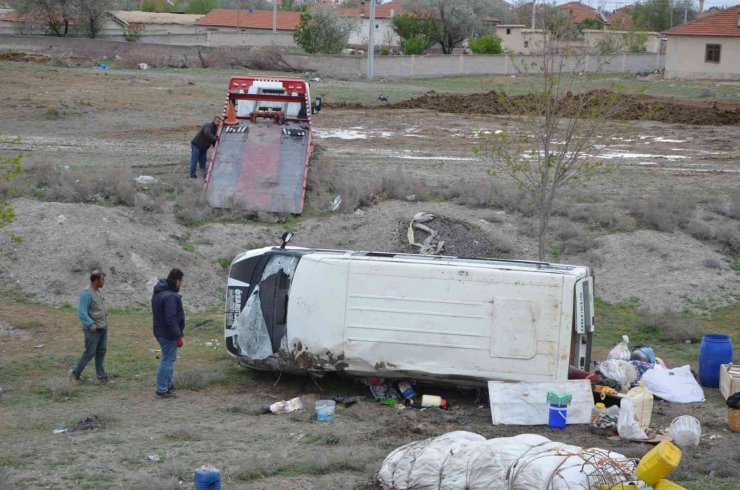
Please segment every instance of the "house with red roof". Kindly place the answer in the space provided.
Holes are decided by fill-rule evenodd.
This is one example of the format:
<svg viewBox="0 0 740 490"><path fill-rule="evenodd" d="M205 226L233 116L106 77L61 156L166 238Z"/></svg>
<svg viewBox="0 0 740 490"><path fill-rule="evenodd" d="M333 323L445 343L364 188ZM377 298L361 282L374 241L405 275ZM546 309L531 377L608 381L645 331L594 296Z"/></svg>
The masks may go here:
<svg viewBox="0 0 740 490"><path fill-rule="evenodd" d="M608 24L607 19L596 9L580 2L575 1L573 2L569 2L558 6L558 8L567 13L570 17L573 23L577 25L582 23L587 20L593 20L597 21L601 24Z"/></svg>
<svg viewBox="0 0 740 490"><path fill-rule="evenodd" d="M195 23L197 34L205 34L208 45L257 46L273 45L286 46L294 46L293 35L295 30L300 23L300 12L246 9L214 9Z"/></svg>
<svg viewBox="0 0 740 490"><path fill-rule="evenodd" d="M664 32L667 37L665 72L665 78L740 80L740 4L716 13L673 28Z"/></svg>

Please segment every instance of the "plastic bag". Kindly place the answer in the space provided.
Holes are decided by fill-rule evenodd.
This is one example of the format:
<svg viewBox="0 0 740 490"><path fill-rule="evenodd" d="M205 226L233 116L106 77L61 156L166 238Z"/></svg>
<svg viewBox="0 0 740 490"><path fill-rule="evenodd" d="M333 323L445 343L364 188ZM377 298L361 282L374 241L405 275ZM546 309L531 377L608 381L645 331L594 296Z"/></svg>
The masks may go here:
<svg viewBox="0 0 740 490"><path fill-rule="evenodd" d="M640 427L640 425L636 419L633 403L629 398L623 398L620 404L620 409L617 426L618 434L622 439L631 440L635 440L648 439L647 435Z"/></svg>
<svg viewBox="0 0 740 490"><path fill-rule="evenodd" d="M304 406L302 401L300 397L297 397L287 401L282 401L276 402L270 405L269 409L271 413L276 414L281 414L290 413L297 410L303 410Z"/></svg>
<svg viewBox="0 0 740 490"><path fill-rule="evenodd" d="M648 428L650 423L653 404L653 396L652 392L643 386L639 386L629 390L627 396L632 402L640 428L644 430Z"/></svg>
<svg viewBox="0 0 740 490"><path fill-rule="evenodd" d="M630 362L616 359L610 359L599 364L597 368L597 371L607 378L616 381L621 387L626 389L633 382L637 379L637 372L634 366Z"/></svg>
<svg viewBox="0 0 740 490"><path fill-rule="evenodd" d="M629 361L631 357L631 353L628 347L629 339L627 335L622 335L622 341L613 348L608 354L607 359L617 359L622 360Z"/></svg>

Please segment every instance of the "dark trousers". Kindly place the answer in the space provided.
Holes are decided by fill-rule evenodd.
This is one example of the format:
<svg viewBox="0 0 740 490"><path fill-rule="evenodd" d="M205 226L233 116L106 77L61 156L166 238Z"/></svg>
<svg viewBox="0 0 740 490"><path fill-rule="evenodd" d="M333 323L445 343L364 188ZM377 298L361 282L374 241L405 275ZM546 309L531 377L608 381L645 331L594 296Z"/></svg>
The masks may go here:
<svg viewBox="0 0 740 490"><path fill-rule="evenodd" d="M85 337L85 350L73 371L74 374L79 377L90 360L94 357L97 378L101 379L106 378L106 374L104 366L105 355L107 350L107 329L99 330L95 332L90 332L88 328L83 329Z"/></svg>
<svg viewBox="0 0 740 490"><path fill-rule="evenodd" d="M196 145L191 143L191 151L190 172L189 176L194 179L196 175L197 167L199 166L204 178L205 176L206 169L207 153L208 149L204 150L200 148Z"/></svg>

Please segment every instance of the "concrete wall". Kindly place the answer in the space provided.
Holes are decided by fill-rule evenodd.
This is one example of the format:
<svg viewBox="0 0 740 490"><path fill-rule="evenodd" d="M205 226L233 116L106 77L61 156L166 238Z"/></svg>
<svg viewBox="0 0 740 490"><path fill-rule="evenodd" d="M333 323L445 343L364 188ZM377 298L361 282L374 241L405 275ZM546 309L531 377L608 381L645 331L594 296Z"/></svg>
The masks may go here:
<svg viewBox="0 0 740 490"><path fill-rule="evenodd" d="M400 39L392 29L392 19L376 19L374 37L374 42L376 46L399 47ZM351 33L348 41L348 45L357 47L362 46L366 49L368 43L369 31L369 19L362 18L357 21L356 29Z"/></svg>
<svg viewBox="0 0 740 490"><path fill-rule="evenodd" d="M132 66L143 62L155 67L162 66L215 66L245 65L248 60L249 48L234 46L215 47L209 46L182 46L159 44L122 42L97 39L18 36L0 36L0 51L24 51L66 56L78 56L96 59L119 57L122 63ZM518 73L513 63L537 63L541 60L537 56L517 55L513 61L506 55L439 55L417 56L379 56L375 55L374 73L376 77L393 79L400 78L501 74L509 75ZM322 76L345 79L366 78L366 57L317 55L283 54L283 59L292 66L301 71L316 71ZM608 72L650 72L664 67L664 57L658 54L638 54L624 53L612 57L604 70ZM568 70L593 70L598 60L595 56L585 58L583 67L570 62Z"/></svg>
<svg viewBox="0 0 740 490"><path fill-rule="evenodd" d="M296 46L293 38L293 31L281 31L279 30L274 33L270 30L258 29L242 29L238 30L229 28L198 28L198 34L205 36L205 44L211 46L239 46L243 47L256 46L267 46L274 45L286 47L292 47Z"/></svg>
<svg viewBox="0 0 740 490"><path fill-rule="evenodd" d="M518 55L511 59L505 55L439 55L417 56L379 56L375 55L374 72L375 77L392 79L399 78L475 75L510 75L518 73L515 64L519 66L529 63L541 61L538 56ZM365 57L350 57L318 55L283 55L291 65L304 71L316 71L323 76L349 79L366 77L367 62ZM618 72L641 73L664 69L664 57L658 54L643 54L623 53L612 57L604 68L604 72ZM598 62L597 57L591 56L584 59L581 67L574 62L570 63L567 70L593 70Z"/></svg>
<svg viewBox="0 0 740 490"><path fill-rule="evenodd" d="M740 80L740 38L708 36L674 36L668 36L666 55L665 78L708 79ZM720 63L705 62L706 49L707 44L721 44Z"/></svg>
<svg viewBox="0 0 740 490"><path fill-rule="evenodd" d="M632 39L643 38L642 47L646 53L660 53L660 36L657 32L623 31L612 31L583 29L584 44L592 48L597 47L602 41L611 40L619 46L620 50L629 51L630 47L629 45Z"/></svg>

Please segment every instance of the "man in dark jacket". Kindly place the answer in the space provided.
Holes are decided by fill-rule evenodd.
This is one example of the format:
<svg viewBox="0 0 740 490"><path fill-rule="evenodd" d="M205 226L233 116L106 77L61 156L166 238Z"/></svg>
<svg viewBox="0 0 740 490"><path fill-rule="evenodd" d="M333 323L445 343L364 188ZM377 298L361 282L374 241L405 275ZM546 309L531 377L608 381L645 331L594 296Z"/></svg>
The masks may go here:
<svg viewBox="0 0 740 490"><path fill-rule="evenodd" d="M160 398L177 398L174 393L173 380L174 363L177 355L177 348L183 346L184 322L184 313L181 297L178 293L182 285L184 275L182 271L175 268L170 271L167 279L160 279L154 288L151 302L153 315L153 333L161 347L161 360L157 375L156 396Z"/></svg>
<svg viewBox="0 0 740 490"><path fill-rule="evenodd" d="M203 125L191 142L190 179L197 179L196 169L198 165L205 178L207 154L208 149L215 144L218 128L222 121L221 117L215 116L212 122Z"/></svg>

